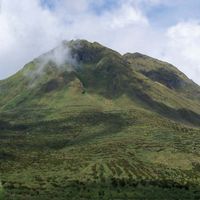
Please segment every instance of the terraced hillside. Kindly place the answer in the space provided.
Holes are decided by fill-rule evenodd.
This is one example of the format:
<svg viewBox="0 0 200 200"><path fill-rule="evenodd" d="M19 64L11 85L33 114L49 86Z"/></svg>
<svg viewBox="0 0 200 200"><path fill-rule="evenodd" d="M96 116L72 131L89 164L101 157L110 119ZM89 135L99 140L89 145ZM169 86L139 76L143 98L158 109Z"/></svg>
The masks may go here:
<svg viewBox="0 0 200 200"><path fill-rule="evenodd" d="M62 47L57 48L27 64L23 69L13 76L0 82L0 170L1 183L0 188L0 199L32 200L63 199L160 199L200 199L200 103L198 95L200 88L174 67L166 63L138 54L128 54L123 56L118 53L99 44L79 41L63 42ZM57 57L57 53L64 56L64 61ZM164 76L167 70L168 75Z"/></svg>

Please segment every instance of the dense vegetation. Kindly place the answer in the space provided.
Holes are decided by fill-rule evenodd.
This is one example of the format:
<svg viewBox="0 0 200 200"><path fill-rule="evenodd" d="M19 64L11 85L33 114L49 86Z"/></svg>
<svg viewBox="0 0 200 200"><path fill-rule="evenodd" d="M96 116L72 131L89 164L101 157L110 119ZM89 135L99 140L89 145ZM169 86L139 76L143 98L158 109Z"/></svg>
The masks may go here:
<svg viewBox="0 0 200 200"><path fill-rule="evenodd" d="M166 119L162 119L158 116L150 113L146 113L136 109L136 110L105 112L86 112L78 114L69 114L64 118L59 120L45 121L34 123L15 125L16 131L13 125L9 128L0 132L1 145L0 150L0 159L1 179L5 193L5 199L101 199L160 199L161 197L165 199L200 199L200 162L199 155L200 147L199 143L200 135L200 130L195 128L189 128Z"/></svg>
<svg viewBox="0 0 200 200"><path fill-rule="evenodd" d="M102 199L132 199L141 200L146 199L151 200L170 199L200 199L200 116L199 87L173 66L137 53L123 56L96 43L89 43L85 41L73 41L63 44L70 46L72 55L77 61L73 67L71 63L66 63L60 68L53 62L46 62L39 74L33 71L38 71L39 58L30 63L14 76L0 82L0 199L13 200L29 200Z"/></svg>

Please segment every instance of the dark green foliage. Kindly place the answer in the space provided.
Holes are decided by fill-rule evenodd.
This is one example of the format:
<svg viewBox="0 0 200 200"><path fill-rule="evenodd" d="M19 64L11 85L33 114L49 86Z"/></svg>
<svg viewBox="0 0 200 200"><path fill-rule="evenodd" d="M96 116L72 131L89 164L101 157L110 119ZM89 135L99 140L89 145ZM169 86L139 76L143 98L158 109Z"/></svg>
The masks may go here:
<svg viewBox="0 0 200 200"><path fill-rule="evenodd" d="M179 89L184 87L184 83L183 80L181 80L179 76L176 74L164 68L161 68L157 70L147 71L149 72L141 71L145 76L146 76L150 78L151 80L159 82L167 86L168 88L173 89Z"/></svg>
<svg viewBox="0 0 200 200"><path fill-rule="evenodd" d="M44 93L46 93L51 92L55 90L59 90L63 88L63 87L67 87L69 83L75 79L76 77L75 73L73 72L62 72L64 73L60 73L56 79L52 79L50 80L46 83L41 86L40 95Z"/></svg>
<svg viewBox="0 0 200 200"><path fill-rule="evenodd" d="M1 120L0 121L0 130L9 129L10 127L10 126L9 122Z"/></svg>

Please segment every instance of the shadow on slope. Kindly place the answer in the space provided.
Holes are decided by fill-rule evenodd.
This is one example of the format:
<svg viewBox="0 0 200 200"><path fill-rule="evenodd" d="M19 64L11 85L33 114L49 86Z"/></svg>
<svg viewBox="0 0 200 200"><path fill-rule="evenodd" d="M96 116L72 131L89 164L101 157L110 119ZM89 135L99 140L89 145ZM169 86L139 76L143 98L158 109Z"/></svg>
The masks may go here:
<svg viewBox="0 0 200 200"><path fill-rule="evenodd" d="M7 125L2 133L6 130L9 131L13 131L18 133L18 137L23 135L27 138L29 134L44 136L43 137L41 142L35 141L30 141L23 145L17 145L18 148L22 149L31 148L29 147L40 149L53 149L58 150L70 146L75 145L84 144L105 136L110 136L118 133L129 126L134 124L135 119L129 118L121 113L94 112L87 112L81 113L77 115L73 114L65 119L58 120L44 121L29 123L12 124L6 123Z"/></svg>
<svg viewBox="0 0 200 200"><path fill-rule="evenodd" d="M153 111L155 111L160 114L166 117L176 120L184 122L188 122L196 126L200 126L200 115L190 110L184 108L180 109L175 109L166 105L166 104L153 100L150 96L145 93L144 93L139 90L135 91L134 90L134 95L146 106L147 106Z"/></svg>

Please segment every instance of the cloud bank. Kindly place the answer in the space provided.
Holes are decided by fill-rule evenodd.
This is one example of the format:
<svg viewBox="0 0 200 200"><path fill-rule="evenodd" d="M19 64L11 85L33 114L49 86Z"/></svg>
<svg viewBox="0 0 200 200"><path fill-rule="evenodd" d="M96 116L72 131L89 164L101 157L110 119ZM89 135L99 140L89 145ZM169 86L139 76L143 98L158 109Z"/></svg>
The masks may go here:
<svg viewBox="0 0 200 200"><path fill-rule="evenodd" d="M166 0L168 1L154 0L98 0L94 1L90 0L78 0L74 1L64 0L4 0L0 1L0 80L14 73L22 67L26 63L58 45L62 40L81 39L86 39L90 41L97 41L122 53L131 52L140 52L169 62L175 65L196 82L200 84L200 58L198 54L200 53L200 46L198 45L200 41L200 17L198 20L198 14L192 6L193 3L196 8L200 8L200 3L199 5L193 0L185 2L177 0L178 1ZM183 13L179 10L173 11L177 6L182 7ZM190 8L194 12L189 12Z"/></svg>

